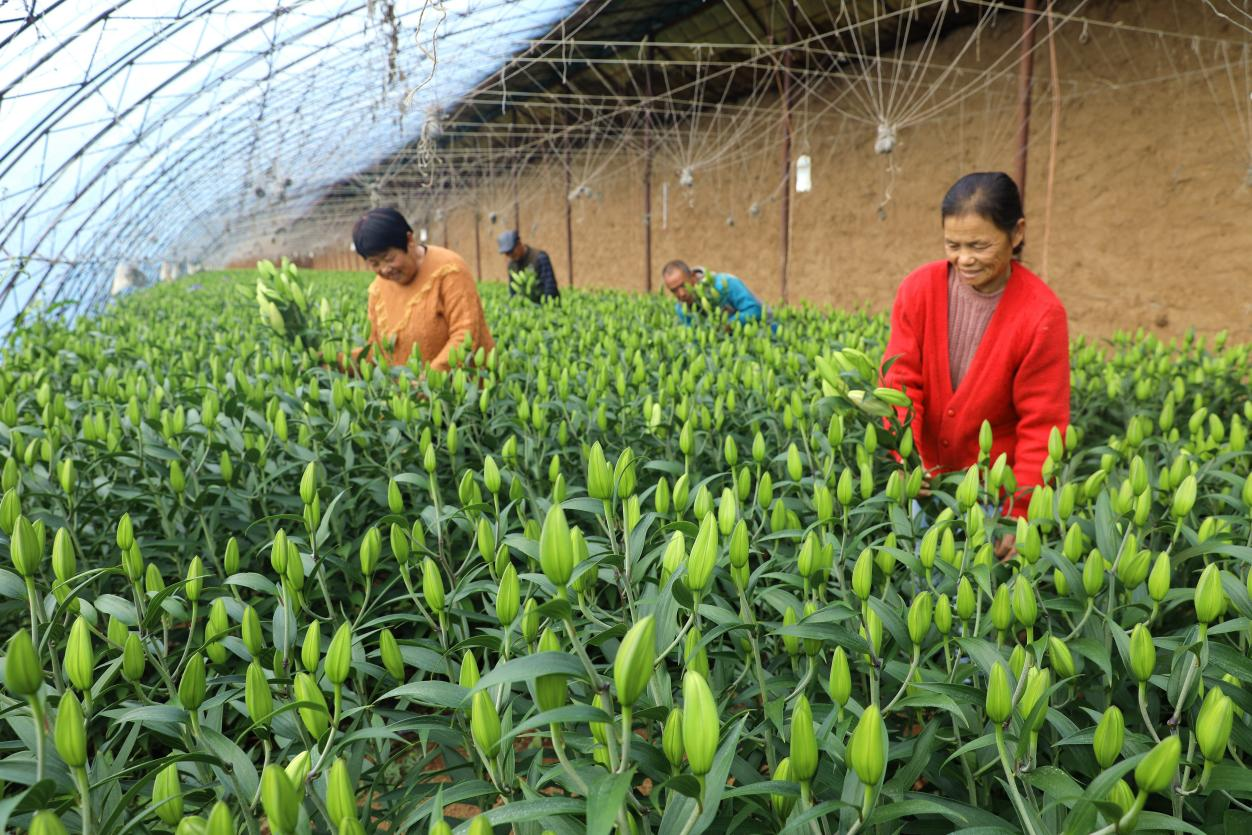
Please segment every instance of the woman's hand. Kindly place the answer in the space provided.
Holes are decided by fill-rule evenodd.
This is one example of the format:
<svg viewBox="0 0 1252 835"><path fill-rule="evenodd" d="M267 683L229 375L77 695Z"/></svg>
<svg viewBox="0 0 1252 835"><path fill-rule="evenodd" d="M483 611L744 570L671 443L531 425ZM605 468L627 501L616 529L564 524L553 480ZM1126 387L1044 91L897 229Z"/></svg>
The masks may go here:
<svg viewBox="0 0 1252 835"><path fill-rule="evenodd" d="M1015 534L1006 534L995 544L994 553L996 558L1002 561L1010 559L1016 555L1015 538Z"/></svg>

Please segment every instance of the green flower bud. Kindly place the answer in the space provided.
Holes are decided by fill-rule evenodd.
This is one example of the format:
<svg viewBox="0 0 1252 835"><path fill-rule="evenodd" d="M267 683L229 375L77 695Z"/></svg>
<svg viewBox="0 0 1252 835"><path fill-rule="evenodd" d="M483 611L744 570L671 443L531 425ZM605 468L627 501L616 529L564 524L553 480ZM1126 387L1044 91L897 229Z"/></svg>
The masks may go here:
<svg viewBox="0 0 1252 835"><path fill-rule="evenodd" d="M955 497L962 514L977 503L979 490L979 470L977 464L970 466L955 492Z"/></svg>
<svg viewBox="0 0 1252 835"><path fill-rule="evenodd" d="M76 575L76 557L72 541L66 528L59 528L55 536L52 551L52 563L54 574L59 581L68 582Z"/></svg>
<svg viewBox="0 0 1252 835"><path fill-rule="evenodd" d="M1151 676L1156 664L1156 652L1151 635L1143 623L1138 623L1132 631L1129 643L1129 668L1136 681L1142 683L1147 681Z"/></svg>
<svg viewBox="0 0 1252 835"><path fill-rule="evenodd" d="M689 670L685 673L683 681L683 711L682 730L683 744L692 773L701 777L711 770L720 735L720 722L716 703L704 678L697 673Z"/></svg>
<svg viewBox="0 0 1252 835"><path fill-rule="evenodd" d="M183 796L177 768L177 764L170 764L160 771L154 781L152 801L156 809L157 815L167 824L172 826L177 824L181 819L183 811Z"/></svg>
<svg viewBox="0 0 1252 835"><path fill-rule="evenodd" d="M350 624L345 621L336 631L326 651L324 672L327 678L333 685L342 685L347 679L351 671L352 648L353 636Z"/></svg>
<svg viewBox="0 0 1252 835"><path fill-rule="evenodd" d="M471 732L473 739L486 757L493 757L499 744L501 733L500 719L490 695L486 690L480 690L475 692L472 699L471 722Z"/></svg>
<svg viewBox="0 0 1252 835"><path fill-rule="evenodd" d="M792 772L800 782L810 781L816 772L818 763L818 751L811 710L808 700L804 695L800 695L797 699L792 715L790 730L790 743L789 756Z"/></svg>
<svg viewBox="0 0 1252 835"><path fill-rule="evenodd" d="M1023 575L1019 574L1013 583L1012 598L1012 606L1014 615L1019 623L1028 628L1033 627L1037 620L1038 611L1033 584Z"/></svg>
<svg viewBox="0 0 1252 835"><path fill-rule="evenodd" d="M300 798L283 768L276 764L269 764L262 773L261 790L262 805L266 814L270 831L276 835L293 835L298 822L300 806Z"/></svg>
<svg viewBox="0 0 1252 835"><path fill-rule="evenodd" d="M524 641L529 645L533 645L539 633L539 627L540 619L537 610L537 604L533 598L528 598L523 606L523 610L521 622L521 630Z"/></svg>
<svg viewBox="0 0 1252 835"><path fill-rule="evenodd" d="M1176 519L1184 518L1189 514L1195 503L1197 491L1197 483L1194 475L1187 475L1175 490L1171 507L1171 515Z"/></svg>
<svg viewBox="0 0 1252 835"><path fill-rule="evenodd" d="M567 676L560 674L549 674L535 677L535 693L536 701L541 711L545 712L557 709L567 703ZM558 637L549 629L545 629L538 645L538 652L560 652L561 646Z"/></svg>
<svg viewBox="0 0 1252 835"><path fill-rule="evenodd" d="M513 565L509 564L501 575L498 587L495 604L497 619L502 627L507 627L511 625L517 616L520 605L520 585L516 570Z"/></svg>
<svg viewBox="0 0 1252 835"><path fill-rule="evenodd" d="M303 472L299 487L299 494L302 501L305 505L311 505L317 494L318 483L317 472L317 462L314 461L307 464Z"/></svg>
<svg viewBox="0 0 1252 835"><path fill-rule="evenodd" d="M321 655L321 636L319 623L315 619L308 627L302 644L300 658L301 664L305 670L311 673L316 671Z"/></svg>
<svg viewBox="0 0 1252 835"><path fill-rule="evenodd" d="M371 577L377 567L381 552L381 535L377 527L371 527L364 536L359 547L359 560L362 573L366 578Z"/></svg>
<svg viewBox="0 0 1252 835"><path fill-rule="evenodd" d="M693 594L701 594L710 586L718 550L718 536L714 516L709 512L703 516L700 528L689 555L687 563L687 571L684 577L684 581Z"/></svg>
<svg viewBox="0 0 1252 835"><path fill-rule="evenodd" d="M643 693L651 676L656 654L655 644L655 620L649 615L632 626L623 638L614 661L614 678L621 704L628 707L633 705Z"/></svg>
<svg viewBox="0 0 1252 835"><path fill-rule="evenodd" d="M390 527L389 538L392 551L396 558L397 562L403 565L407 565L411 553L410 544L405 530L403 526L397 523L393 522Z"/></svg>
<svg viewBox="0 0 1252 835"><path fill-rule="evenodd" d="M1219 762L1223 759L1232 728L1234 715L1234 702L1220 687L1213 687L1207 694L1198 714L1195 729L1196 739L1202 754L1207 762Z"/></svg>
<svg viewBox="0 0 1252 835"><path fill-rule="evenodd" d="M831 670L828 682L828 693L835 704L841 707L846 706L851 694L851 683L850 670L846 654L842 646L838 646L833 654Z"/></svg>
<svg viewBox="0 0 1252 835"><path fill-rule="evenodd" d="M979 435L979 445L980 451L983 456L989 456L993 443L993 436L991 424L988 420L984 420L980 426Z"/></svg>
<svg viewBox="0 0 1252 835"><path fill-rule="evenodd" d="M441 817L438 821L433 821L428 831L428 835L453 835L453 830Z"/></svg>
<svg viewBox="0 0 1252 835"><path fill-rule="evenodd" d="M43 670L29 631L19 627L10 639L5 658L5 685L10 692L19 697L27 697L34 696L43 684Z"/></svg>
<svg viewBox="0 0 1252 835"><path fill-rule="evenodd" d="M684 754L682 712L680 708L671 708L663 728L662 737L662 751L673 769L677 770L681 765Z"/></svg>
<svg viewBox="0 0 1252 835"><path fill-rule="evenodd" d="M1103 715L1096 728L1093 741L1093 750L1097 761L1102 769L1106 769L1112 765L1121 754L1124 738L1124 718L1120 709L1115 706L1110 706Z"/></svg>
<svg viewBox="0 0 1252 835"><path fill-rule="evenodd" d="M1006 669L1002 663L997 662L992 668L990 673L986 699L986 712L989 720L996 724L1002 724L1008 720L1012 713L1013 705L1012 701L1013 695Z"/></svg>
<svg viewBox="0 0 1252 835"><path fill-rule="evenodd" d="M860 553L854 565L852 580L853 591L858 598L863 601L867 600L872 591L874 562L872 553L869 548L864 548Z"/></svg>
<svg viewBox="0 0 1252 835"><path fill-rule="evenodd" d="M967 621L974 616L976 605L976 597L972 584L967 576L962 576L957 587L956 603L957 615L963 621Z"/></svg>
<svg viewBox="0 0 1252 835"><path fill-rule="evenodd" d="M1142 793L1163 792L1171 785L1180 757L1180 741L1178 735L1169 735L1152 749L1140 762L1135 771L1135 781Z"/></svg>
<svg viewBox="0 0 1252 835"><path fill-rule="evenodd" d="M849 743L847 753L848 759L864 786L875 787L884 775L887 751L886 726L877 704L872 704L864 710Z"/></svg>
<svg viewBox="0 0 1252 835"><path fill-rule="evenodd" d="M931 596L928 591L922 591L914 599L909 609L907 617L907 627L911 641L916 647L921 645L930 629L932 621L933 605Z"/></svg>
<svg viewBox="0 0 1252 835"><path fill-rule="evenodd" d="M493 457L489 455L483 459L483 479L488 492L494 496L498 494L501 486L501 475L498 467Z"/></svg>
<svg viewBox="0 0 1252 835"><path fill-rule="evenodd" d="M129 513L124 513L118 523L116 531L116 544L121 551L129 551L133 546L135 541L132 521Z"/></svg>
<svg viewBox="0 0 1252 835"><path fill-rule="evenodd" d="M284 768L284 772L298 796L302 795L311 766L310 752L306 750L298 753Z"/></svg>
<svg viewBox="0 0 1252 835"><path fill-rule="evenodd" d="M14 526L9 545L12 562L18 574L25 579L33 578L38 572L43 556L43 549L34 526L23 516L19 516Z"/></svg>
<svg viewBox="0 0 1252 835"><path fill-rule="evenodd" d="M219 800L213 806L206 823L206 835L235 835L236 829L235 821L228 805L224 802Z"/></svg>
<svg viewBox="0 0 1252 835"><path fill-rule="evenodd" d="M404 509L404 505L403 496L398 483L393 479L389 479L387 491L387 502L389 511L393 514L401 514Z"/></svg>
<svg viewBox="0 0 1252 835"><path fill-rule="evenodd" d="M480 814L471 820L467 831L467 835L492 835L493 830L491 825L485 814Z"/></svg>
<svg viewBox="0 0 1252 835"><path fill-rule="evenodd" d="M999 632L1005 632L1011 627L1013 620L1013 612L1008 583L1002 583L996 590L990 610L991 619L994 626Z"/></svg>
<svg viewBox="0 0 1252 835"><path fill-rule="evenodd" d="M1226 596L1221 584L1220 572L1216 563L1212 563L1205 568L1196 586L1194 597L1194 605L1197 622L1204 624L1209 624L1218 619L1224 614L1227 603Z"/></svg>
<svg viewBox="0 0 1252 835"><path fill-rule="evenodd" d="M1105 574L1105 560L1098 550L1092 550L1084 564L1082 576L1084 591L1088 597L1095 597L1104 588Z"/></svg>
<svg viewBox="0 0 1252 835"><path fill-rule="evenodd" d="M1152 567L1148 580L1148 588L1149 594L1154 601L1158 602L1162 601L1169 591L1171 575L1171 566L1168 554L1162 552L1158 556Z"/></svg>
<svg viewBox="0 0 1252 835"><path fill-rule="evenodd" d="M206 692L206 683L205 662L202 654L196 652L190 658L184 670L178 689L179 701L183 708L189 711L196 711L204 701Z"/></svg>
<svg viewBox="0 0 1252 835"><path fill-rule="evenodd" d="M20 498L14 486L5 489L3 497L0 501L0 529L8 536L12 536L18 519L21 515ZM10 457L9 464L14 461Z"/></svg>
<svg viewBox="0 0 1252 835"><path fill-rule="evenodd" d="M125 640L123 651L122 672L125 679L130 682L137 682L142 678L146 668L146 654L141 640L136 633L129 633Z"/></svg>
<svg viewBox="0 0 1252 835"><path fill-rule="evenodd" d="M355 790L346 761L337 757L328 771L326 780L327 784L325 800L330 819L337 821L348 819L357 820L357 808Z"/></svg>
<svg viewBox="0 0 1252 835"><path fill-rule="evenodd" d="M428 607L437 614L441 614L444 610L445 596L443 580L439 568L432 558L426 557L423 561L422 579L423 597Z"/></svg>
<svg viewBox="0 0 1252 835"><path fill-rule="evenodd" d="M240 565L240 553L238 543L234 536L228 539L224 550L223 561L225 570L228 576L238 572Z"/></svg>
<svg viewBox="0 0 1252 835"><path fill-rule="evenodd" d="M593 499L606 500L612 498L613 488L613 477L600 444L596 441L588 452L587 471L587 487L588 493Z"/></svg>
<svg viewBox="0 0 1252 835"><path fill-rule="evenodd" d="M264 669L258 661L254 659L247 667L245 687L245 703L249 717L253 723L263 727L268 726L269 716L273 710L273 697L269 682L266 677Z"/></svg>
<svg viewBox="0 0 1252 835"><path fill-rule="evenodd" d="M1026 683L1019 702L1019 711L1029 730L1036 733L1041 729L1046 719L1047 707L1047 692L1051 684L1051 676L1047 670L1036 667L1032 667L1027 673Z"/></svg>
<svg viewBox="0 0 1252 835"><path fill-rule="evenodd" d="M322 738L329 728L329 712L325 698L312 676L308 673L298 673L295 678L294 685L296 700L302 702L308 702L310 706L300 707L298 711L303 724L315 740Z"/></svg>
<svg viewBox="0 0 1252 835"><path fill-rule="evenodd" d="M92 645L88 622L82 616L78 616L71 628L67 641L63 661L64 671L71 684L81 692L89 692L94 681L95 652Z"/></svg>
<svg viewBox="0 0 1252 835"><path fill-rule="evenodd" d="M560 506L554 504L548 511L542 526L539 545L541 567L546 577L561 591L568 583L574 567L572 543L568 524L564 513Z"/></svg>
<svg viewBox="0 0 1252 835"><path fill-rule="evenodd" d="M287 535L284 530L279 529L272 543L270 551L270 556L271 566L276 573L281 576L286 573L289 552Z"/></svg>
<svg viewBox="0 0 1252 835"><path fill-rule="evenodd" d="M384 667L393 678L403 683L406 679L404 660L397 641L390 629L382 628L379 638L380 656Z"/></svg>
<svg viewBox="0 0 1252 835"><path fill-rule="evenodd" d="M1075 666L1071 651L1065 642L1055 636L1050 636L1048 644L1049 658L1052 668L1060 679L1070 678L1075 675Z"/></svg>
<svg viewBox="0 0 1252 835"><path fill-rule="evenodd" d="M67 831L58 816L50 810L43 810L35 814L30 823L28 831L29 835L67 835Z"/></svg>
<svg viewBox="0 0 1252 835"><path fill-rule="evenodd" d="M82 768L87 762L86 742L86 727L81 705L73 691L66 691L59 704L54 729L54 740L56 749L63 762L72 768Z"/></svg>
<svg viewBox="0 0 1252 835"><path fill-rule="evenodd" d="M953 623L953 617L951 604L946 594L941 594L937 599L934 610L934 621L937 631L942 635L947 636L951 631Z"/></svg>

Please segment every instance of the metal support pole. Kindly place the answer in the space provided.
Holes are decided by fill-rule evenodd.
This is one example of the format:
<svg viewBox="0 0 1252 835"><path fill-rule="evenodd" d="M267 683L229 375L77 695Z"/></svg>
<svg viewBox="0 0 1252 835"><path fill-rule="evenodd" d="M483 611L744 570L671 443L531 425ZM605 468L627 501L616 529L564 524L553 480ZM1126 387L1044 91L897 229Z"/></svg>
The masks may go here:
<svg viewBox="0 0 1252 835"><path fill-rule="evenodd" d="M565 165L565 187L566 192L565 211L565 225L567 249L567 276L568 287L573 288L574 284L574 249L572 229L572 200L571 196L572 184L572 177L568 158Z"/></svg>
<svg viewBox="0 0 1252 835"><path fill-rule="evenodd" d="M1022 18L1022 46L1019 62L1018 85L1018 129L1015 165L1016 179L1024 208L1026 196L1028 150L1030 134L1031 92L1033 80L1033 52L1035 36L1036 12L1036 0L1025 0Z"/></svg>
<svg viewBox="0 0 1252 835"><path fill-rule="evenodd" d="M483 279L482 267L480 237L480 227L481 213L477 204L474 208L474 242L476 269L476 277L479 281Z"/></svg>
<svg viewBox="0 0 1252 835"><path fill-rule="evenodd" d="M780 297L783 304L787 303L788 295L791 195L792 135L791 108L791 78L792 54L788 47L782 51L778 82L780 90L783 138L781 149L781 173L783 186L780 203ZM794 42L794 26L792 2L786 2L785 7L785 44Z"/></svg>
<svg viewBox="0 0 1252 835"><path fill-rule="evenodd" d="M646 104L644 114L643 135L644 155L643 182L644 263L644 283L645 291L650 294L652 290L652 154L651 140L652 114L651 108L652 91L650 67L648 63L650 50L645 40L642 50Z"/></svg>

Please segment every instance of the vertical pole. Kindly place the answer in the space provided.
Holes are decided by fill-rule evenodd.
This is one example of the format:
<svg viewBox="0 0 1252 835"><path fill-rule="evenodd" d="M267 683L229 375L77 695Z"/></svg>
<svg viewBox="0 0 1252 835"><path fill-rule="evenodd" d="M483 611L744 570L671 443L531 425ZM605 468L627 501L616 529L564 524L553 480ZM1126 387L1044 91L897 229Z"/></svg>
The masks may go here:
<svg viewBox="0 0 1252 835"><path fill-rule="evenodd" d="M482 267L480 237L480 226L481 214L479 206L475 204L474 209L474 244L476 268L476 277L479 281L483 279Z"/></svg>
<svg viewBox="0 0 1252 835"><path fill-rule="evenodd" d="M564 167L565 171L565 225L567 249L567 279L568 287L573 288L574 284L574 253L572 229L572 200L571 196L572 186L572 177L570 169L570 163L567 150Z"/></svg>
<svg viewBox="0 0 1252 835"><path fill-rule="evenodd" d="M514 218L513 228L520 236L520 210L519 187L519 175L515 169L513 180ZM517 112L515 108L511 112L514 134L515 141L517 137Z"/></svg>
<svg viewBox="0 0 1252 835"><path fill-rule="evenodd" d="M448 222L448 210L445 208L443 212L442 235L443 233L443 247L448 249L449 245Z"/></svg>
<svg viewBox="0 0 1252 835"><path fill-rule="evenodd" d="M1036 12L1037 4L1036 0L1025 0L1022 19L1021 55L1019 61L1018 86L1018 128L1015 171L1017 183L1024 207L1025 203L1029 138L1030 136L1031 92L1033 78L1033 52L1035 36Z"/></svg>
<svg viewBox="0 0 1252 835"><path fill-rule="evenodd" d="M784 48L781 61L781 68L778 74L782 112L783 139L781 149L781 163L782 189L780 205L780 297L783 304L787 304L788 296L791 193L792 135L791 110L791 49ZM792 0L788 0L784 5L785 13L785 43L789 45L794 39L794 29Z"/></svg>
<svg viewBox="0 0 1252 835"><path fill-rule="evenodd" d="M652 290L652 152L651 144L652 109L652 93L648 46L646 40L642 46L645 92L643 139L644 148L643 191L644 255L644 291L650 294Z"/></svg>

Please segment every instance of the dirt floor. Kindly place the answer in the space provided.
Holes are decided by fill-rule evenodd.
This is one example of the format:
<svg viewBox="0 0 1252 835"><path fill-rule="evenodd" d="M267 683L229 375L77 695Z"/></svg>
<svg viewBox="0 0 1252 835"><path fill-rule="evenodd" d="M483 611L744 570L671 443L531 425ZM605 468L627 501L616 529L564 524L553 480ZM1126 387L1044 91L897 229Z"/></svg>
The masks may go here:
<svg viewBox="0 0 1252 835"><path fill-rule="evenodd" d="M1252 87L1248 36L1189 0L1085 3L1082 12L1109 25L1060 27L1055 41L1057 86L1051 85L1052 63L1046 45L1037 52L1028 165L1026 263L1053 286L1068 308L1072 332L1100 336L1138 327L1166 336L1228 329L1237 340L1252 340ZM644 264L643 157L606 143L564 168L539 166L519 173L516 191L509 184L488 193L465 194L440 215L419 219L433 243L448 243L487 279L504 279L504 264L493 239L519 216L522 238L550 252L563 286L571 276L565 212L569 205L574 285L644 290L647 275L657 291L660 265L674 257L735 273L771 303L781 301L781 135L777 113L761 103L756 114L702 125L662 139L653 161L651 260ZM1014 170L1016 68L987 76L1017 38L1019 21L1007 14L975 43L960 31L947 36L932 61L951 61L964 93L917 124L902 124L891 155L875 154L873 115L846 99L832 109L839 82L803 98L793 117L795 157L805 153L812 160L813 190L791 196L788 301L886 310L903 275L921 263L942 257L938 205L950 183L971 170ZM318 266L360 264L346 253L324 253ZM680 184L681 168L692 167L693 185ZM1060 106L1056 131L1051 130L1054 100ZM1187 38L1163 37L1161 31L1186 33Z"/></svg>

